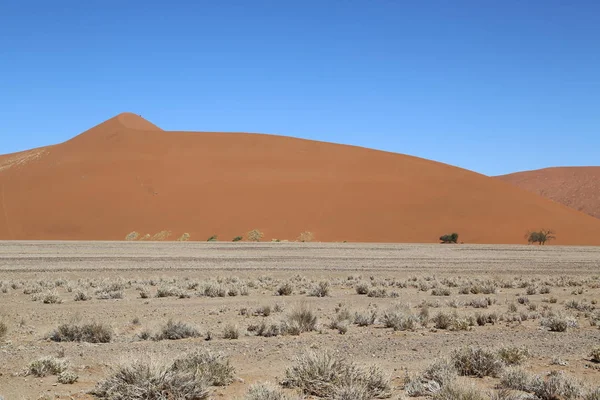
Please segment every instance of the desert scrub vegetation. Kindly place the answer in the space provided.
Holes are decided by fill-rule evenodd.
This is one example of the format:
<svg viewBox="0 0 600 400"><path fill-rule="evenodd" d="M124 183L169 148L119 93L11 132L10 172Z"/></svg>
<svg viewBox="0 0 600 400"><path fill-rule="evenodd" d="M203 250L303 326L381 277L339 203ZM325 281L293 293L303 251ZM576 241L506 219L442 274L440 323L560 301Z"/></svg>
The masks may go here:
<svg viewBox="0 0 600 400"><path fill-rule="evenodd" d="M520 365L526 361L530 356L530 351L526 347L522 346L509 346L505 347L501 347L498 351L498 355L503 362L507 365Z"/></svg>
<svg viewBox="0 0 600 400"><path fill-rule="evenodd" d="M600 346L593 348L590 353L591 362L600 363Z"/></svg>
<svg viewBox="0 0 600 400"><path fill-rule="evenodd" d="M74 384L79 379L78 375L70 371L64 371L58 375L57 379L58 383L65 384Z"/></svg>
<svg viewBox="0 0 600 400"><path fill-rule="evenodd" d="M450 234L442 235L439 239L441 243L446 244L452 243L456 244L458 241L458 237L459 237L458 233L452 233Z"/></svg>
<svg viewBox="0 0 600 400"><path fill-rule="evenodd" d="M246 236L249 241L258 242L263 238L264 234L260 230L256 229L252 230L253 231L248 232Z"/></svg>
<svg viewBox="0 0 600 400"><path fill-rule="evenodd" d="M298 335L301 333L308 332L316 330L317 322L318 319L316 314L311 310L306 305L302 304L288 314L286 319L282 322L282 330L286 333L292 335Z"/></svg>
<svg viewBox="0 0 600 400"><path fill-rule="evenodd" d="M108 400L145 399L172 399L201 400L208 399L210 395L209 386L225 386L231 383L234 377L234 370L223 356L214 354L207 351L198 351L179 359L170 364L141 361L136 361L129 365L119 367L112 376L97 384L91 393L100 399Z"/></svg>
<svg viewBox="0 0 600 400"><path fill-rule="evenodd" d="M416 330L420 322L418 317L413 314L408 306L402 305L396 305L383 312L381 319L383 325L387 328L392 328L396 331L411 331Z"/></svg>
<svg viewBox="0 0 600 400"><path fill-rule="evenodd" d="M243 400L292 400L292 398L288 396L278 387L268 382L262 383L256 383L250 386ZM293 400L301 400L294 396Z"/></svg>
<svg viewBox="0 0 600 400"><path fill-rule="evenodd" d="M66 360L57 358L50 356L46 356L48 357L43 357L30 363L25 371L25 375L32 375L36 377L44 377L50 375L58 375L62 373L67 370L68 366Z"/></svg>
<svg viewBox="0 0 600 400"><path fill-rule="evenodd" d="M293 294L293 285L289 282L285 282L279 286L277 290L277 294L280 296L289 296Z"/></svg>
<svg viewBox="0 0 600 400"><path fill-rule="evenodd" d="M504 371L504 364L495 352L490 350L478 347L471 346L455 350L451 353L450 358L459 374L463 376L473 376L481 378L486 376L497 377Z"/></svg>
<svg viewBox="0 0 600 400"><path fill-rule="evenodd" d="M546 328L552 332L565 332L568 328L572 328L577 327L577 321L570 317L565 316L561 314L554 314L542 319L540 322L541 326Z"/></svg>
<svg viewBox="0 0 600 400"><path fill-rule="evenodd" d="M325 280L321 280L317 285L315 285L309 293L309 296L318 297L325 297L329 296L330 292L330 282Z"/></svg>
<svg viewBox="0 0 600 400"><path fill-rule="evenodd" d="M240 334L239 331L238 327L230 324L225 327L223 333L223 338L226 339L235 340L233 339L238 339Z"/></svg>
<svg viewBox="0 0 600 400"><path fill-rule="evenodd" d="M451 384L454 382L458 375L456 368L450 360L446 359L440 359L435 361L421 373L415 376L406 375L404 383L404 389L407 395L411 397L416 397L429 396L439 392L444 386Z"/></svg>
<svg viewBox="0 0 600 400"><path fill-rule="evenodd" d="M171 319L169 319L165 325L151 338L156 341L165 340L178 340L186 338L194 338L200 336L200 332L196 328L189 325L183 322L179 321L176 322Z"/></svg>
<svg viewBox="0 0 600 400"><path fill-rule="evenodd" d="M8 327L6 323L1 318L0 320L0 339L3 339L6 335L8 331Z"/></svg>
<svg viewBox="0 0 600 400"><path fill-rule="evenodd" d="M370 286L368 283L364 282L359 282L355 287L355 289L356 293L360 295L364 295L368 294L370 290Z"/></svg>
<svg viewBox="0 0 600 400"><path fill-rule="evenodd" d="M537 243L540 245L545 245L548 241L556 239L553 230L542 229L538 231L527 232L526 237L529 244Z"/></svg>
<svg viewBox="0 0 600 400"><path fill-rule="evenodd" d="M99 343L108 343L112 340L113 334L112 328L102 323L95 322L79 325L75 323L68 323L60 325L50 336L50 340L57 342L76 342Z"/></svg>
<svg viewBox="0 0 600 400"><path fill-rule="evenodd" d="M340 398L340 393L349 387L355 387L355 394L358 390L366 392L366 396L360 396L359 399L385 398L391 397L391 389L389 379L383 372L376 367L364 369L349 361L330 352L326 351L321 353L308 352L297 357L294 365L286 370L284 378L281 383L284 387L301 389L304 394L327 398ZM341 397L350 399L351 397Z"/></svg>

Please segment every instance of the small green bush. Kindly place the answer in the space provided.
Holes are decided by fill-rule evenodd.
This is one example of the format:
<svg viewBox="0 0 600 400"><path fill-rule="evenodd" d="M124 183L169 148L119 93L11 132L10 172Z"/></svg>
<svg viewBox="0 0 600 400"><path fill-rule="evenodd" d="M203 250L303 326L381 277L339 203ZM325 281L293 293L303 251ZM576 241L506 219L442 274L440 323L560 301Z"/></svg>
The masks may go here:
<svg viewBox="0 0 600 400"><path fill-rule="evenodd" d="M214 235L210 236L207 240L208 242L217 241L217 235Z"/></svg>
<svg viewBox="0 0 600 400"><path fill-rule="evenodd" d="M238 236L234 237L232 241L235 242L242 241L243 239L243 237L241 236Z"/></svg>
<svg viewBox="0 0 600 400"><path fill-rule="evenodd" d="M452 243L456 244L458 241L458 237L459 237L458 233L450 233L452 234L447 234L440 237L439 240L444 244Z"/></svg>

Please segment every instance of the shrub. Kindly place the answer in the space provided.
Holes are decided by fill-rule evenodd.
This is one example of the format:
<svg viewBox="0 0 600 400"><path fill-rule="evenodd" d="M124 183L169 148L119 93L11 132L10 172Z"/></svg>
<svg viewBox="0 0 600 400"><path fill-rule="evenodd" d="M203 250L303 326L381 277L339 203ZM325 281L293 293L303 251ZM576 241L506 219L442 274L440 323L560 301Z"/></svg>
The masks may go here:
<svg viewBox="0 0 600 400"><path fill-rule="evenodd" d="M368 311L364 313L355 313L354 322L357 325L362 327L372 325L376 322L377 312L373 310L369 311L371 312Z"/></svg>
<svg viewBox="0 0 600 400"><path fill-rule="evenodd" d="M333 400L371 400L372 398L368 388L364 384L358 383L353 382L346 385L341 386L334 389Z"/></svg>
<svg viewBox="0 0 600 400"><path fill-rule="evenodd" d="M499 349L498 354L500 358L505 364L510 365L519 365L523 363L530 355L529 350L525 347L510 346L508 347L503 347Z"/></svg>
<svg viewBox="0 0 600 400"><path fill-rule="evenodd" d="M111 341L113 333L110 327L101 323L90 323L81 325L77 325L73 323L60 325L51 335L50 340L57 342L77 342L100 343L107 343Z"/></svg>
<svg viewBox="0 0 600 400"><path fill-rule="evenodd" d="M91 296L90 296L85 292L81 290L78 290L75 295L74 297L74 301L87 301L91 299Z"/></svg>
<svg viewBox="0 0 600 400"><path fill-rule="evenodd" d="M569 326L576 326L576 321L568 319L569 318L559 315L554 315L547 318L541 319L540 325L547 328L553 332L566 332Z"/></svg>
<svg viewBox="0 0 600 400"><path fill-rule="evenodd" d="M258 242L263 238L264 234L260 231L257 229L255 229L247 233L247 237L249 241Z"/></svg>
<svg viewBox="0 0 600 400"><path fill-rule="evenodd" d="M56 291L50 291L43 296L42 300L44 304L58 304L62 303L62 301Z"/></svg>
<svg viewBox="0 0 600 400"><path fill-rule="evenodd" d="M278 287L277 292L278 295L283 296L288 296L293 294L293 287L291 283L290 282L286 282L284 283Z"/></svg>
<svg viewBox="0 0 600 400"><path fill-rule="evenodd" d="M453 351L451 354L451 359L460 375L467 376L485 377L486 376L498 377L504 369L504 365L495 352L477 347L466 347L461 349Z"/></svg>
<svg viewBox="0 0 600 400"><path fill-rule="evenodd" d="M400 306L395 306L385 311L382 316L382 322L386 328L392 328L396 331L416 330L419 323L419 319L413 314L409 311L408 307Z"/></svg>
<svg viewBox="0 0 600 400"><path fill-rule="evenodd" d="M315 331L317 322L317 317L309 308L303 305L298 308L294 310L287 316L287 320L285 324L286 333L295 334L295 332L301 333L306 332Z"/></svg>
<svg viewBox="0 0 600 400"><path fill-rule="evenodd" d="M591 361L598 363L600 363L600 347L595 347L597 348L592 349L591 354L590 352Z"/></svg>
<svg viewBox="0 0 600 400"><path fill-rule="evenodd" d="M238 236L234 237L232 241L235 242L242 241L243 239L243 237L241 236Z"/></svg>
<svg viewBox="0 0 600 400"><path fill-rule="evenodd" d="M530 386L531 377L526 371L519 367L515 368L509 368L504 371L501 375L500 380L500 387L513 390L528 391Z"/></svg>
<svg viewBox="0 0 600 400"><path fill-rule="evenodd" d="M223 334L223 338L226 339L238 339L239 337L239 331L237 327L232 325L229 325L225 327Z"/></svg>
<svg viewBox="0 0 600 400"><path fill-rule="evenodd" d="M585 400L600 400L600 387L598 387L594 389L590 389L587 393L586 392L583 398Z"/></svg>
<svg viewBox="0 0 600 400"><path fill-rule="evenodd" d="M377 298L383 298L387 297L387 290L384 288L372 288L372 289L368 291L367 295L368 297Z"/></svg>
<svg viewBox="0 0 600 400"><path fill-rule="evenodd" d="M68 366L65 360L56 358L51 356L47 356L39 359L30 363L27 368L26 375L32 375L38 377L44 377L50 375L58 375L65 371Z"/></svg>
<svg viewBox="0 0 600 400"><path fill-rule="evenodd" d="M180 321L176 322L170 319L152 339L156 341L163 340L177 340L186 338L199 337L200 335L199 331L195 328L184 323Z"/></svg>
<svg viewBox="0 0 600 400"><path fill-rule="evenodd" d="M174 370L168 367L159 365L152 365L138 360L130 365L119 368L115 374L97 385L90 393L102 400L153 399L164 399L166 394L170 398L177 399L202 400L209 398L209 392L203 375L186 370Z"/></svg>
<svg viewBox="0 0 600 400"><path fill-rule="evenodd" d="M432 399L435 400L487 400L487 396L473 386L459 385L448 385L443 388L438 392L433 395Z"/></svg>
<svg viewBox="0 0 600 400"><path fill-rule="evenodd" d="M434 288L433 290L432 288L431 294L434 296L450 296L451 294L451 293L450 289L446 288Z"/></svg>
<svg viewBox="0 0 600 400"><path fill-rule="evenodd" d="M192 236L188 233L184 233L176 240L182 242L189 241L189 240L191 237Z"/></svg>
<svg viewBox="0 0 600 400"><path fill-rule="evenodd" d="M300 234L297 240L300 242L312 242L314 239L314 235L312 232L306 231Z"/></svg>
<svg viewBox="0 0 600 400"><path fill-rule="evenodd" d="M450 233L452 234L447 234L440 237L439 240L444 244L451 243L455 243L455 245L458 241L458 237L459 237L458 233Z"/></svg>
<svg viewBox="0 0 600 400"><path fill-rule="evenodd" d="M282 390L268 383L257 383L252 385L251 385L246 394L243 400L289 400L289 398L284 394Z"/></svg>
<svg viewBox="0 0 600 400"><path fill-rule="evenodd" d="M329 296L330 286L329 282L327 281L320 281L311 291L309 294L310 296L319 297L325 297Z"/></svg>
<svg viewBox="0 0 600 400"><path fill-rule="evenodd" d="M369 292L369 284L365 283L366 282L362 282L357 284L355 289L357 294L362 295L368 294Z"/></svg>
<svg viewBox="0 0 600 400"><path fill-rule="evenodd" d="M0 320L0 339L1 339L5 336L8 331L8 327L6 323L4 321Z"/></svg>
<svg viewBox="0 0 600 400"><path fill-rule="evenodd" d="M58 382L62 384L74 384L80 378L75 373L68 371L63 371L58 377Z"/></svg>
<svg viewBox="0 0 600 400"><path fill-rule="evenodd" d="M442 359L436 361L432 364L422 373L415 377L407 377L405 380L405 390L409 396L413 397L420 396L428 396L436 393L440 391L442 387L452 384L455 380L457 376L457 372L452 362L446 359Z"/></svg>
<svg viewBox="0 0 600 400"><path fill-rule="evenodd" d="M281 385L292 388L299 388L306 394L328 398L334 397L342 388L353 385L361 385L367 390L368 398L387 398L391 396L391 390L389 379L375 366L367 370L360 368L355 364L347 361L343 358L336 356L326 351L320 353L308 352L298 357L295 365L287 369Z"/></svg>
<svg viewBox="0 0 600 400"><path fill-rule="evenodd" d="M526 236L529 244L537 243L540 245L544 245L547 241L551 240L556 239L552 230L542 229L539 231L528 232Z"/></svg>
<svg viewBox="0 0 600 400"><path fill-rule="evenodd" d="M208 242L217 241L217 235L214 235L210 236L207 240Z"/></svg>
<svg viewBox="0 0 600 400"><path fill-rule="evenodd" d="M186 372L192 372L203 377L209 386L226 386L233 382L235 373L235 369L230 364L229 360L219 353L214 353L207 350L199 350L174 361L171 369L175 371Z"/></svg>
<svg viewBox="0 0 600 400"><path fill-rule="evenodd" d="M580 384L572 378L568 377L561 371L552 371L546 379L536 375L532 380L529 386L529 391L533 392L540 400L553 400L561 398L570 399L580 398L583 392Z"/></svg>

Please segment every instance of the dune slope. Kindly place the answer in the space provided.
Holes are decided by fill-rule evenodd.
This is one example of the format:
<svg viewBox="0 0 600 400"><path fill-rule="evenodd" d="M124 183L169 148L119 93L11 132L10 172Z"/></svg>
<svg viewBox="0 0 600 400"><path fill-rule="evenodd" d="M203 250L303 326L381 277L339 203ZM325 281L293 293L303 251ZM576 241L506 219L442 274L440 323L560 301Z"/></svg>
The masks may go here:
<svg viewBox="0 0 600 400"><path fill-rule="evenodd" d="M600 166L591 166L589 167L559 167L528 171L499 176L497 178L514 185L595 217L600 219Z"/></svg>
<svg viewBox="0 0 600 400"><path fill-rule="evenodd" d="M295 240L301 232L311 231L318 241L411 242L435 242L441 234L457 231L461 240L470 243L523 243L525 231L549 227L557 231L557 244L600 244L600 220L594 218L496 179L458 168L419 158L355 147L276 136L240 133L186 132L164 131L134 114L121 114L62 144L0 157L0 239L27 239L122 240L132 231L151 235L168 230L173 241L187 231L193 240L204 240L215 233L220 240L229 240L256 228L264 232L264 240L277 239Z"/></svg>

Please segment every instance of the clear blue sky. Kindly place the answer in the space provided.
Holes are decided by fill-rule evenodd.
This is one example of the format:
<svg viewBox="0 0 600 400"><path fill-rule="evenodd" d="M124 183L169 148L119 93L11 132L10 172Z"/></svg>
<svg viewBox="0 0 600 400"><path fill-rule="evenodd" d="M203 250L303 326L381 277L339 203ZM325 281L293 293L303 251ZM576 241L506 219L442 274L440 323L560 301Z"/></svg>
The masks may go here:
<svg viewBox="0 0 600 400"><path fill-rule="evenodd" d="M594 0L455 0L295 0L120 1L112 0L0 0L0 154L61 142L123 111L133 111L167 130L247 131L277 134L364 146L429 158L491 175L558 165L600 165L600 1Z"/></svg>

